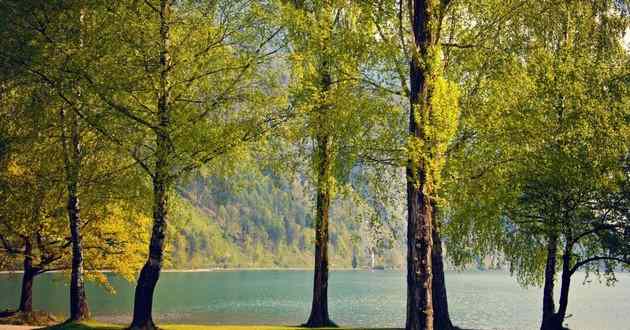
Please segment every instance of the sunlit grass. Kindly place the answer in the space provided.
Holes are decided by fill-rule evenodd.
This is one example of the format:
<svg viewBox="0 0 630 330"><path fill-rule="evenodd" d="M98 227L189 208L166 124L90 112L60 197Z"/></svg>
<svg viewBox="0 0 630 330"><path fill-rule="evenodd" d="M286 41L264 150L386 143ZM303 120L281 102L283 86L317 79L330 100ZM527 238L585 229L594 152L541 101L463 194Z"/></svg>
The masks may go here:
<svg viewBox="0 0 630 330"><path fill-rule="evenodd" d="M306 329L295 326L275 326L253 325L197 325L175 324L165 324L163 325L159 325L160 329L169 330L238 330L287 330ZM96 322L92 321L78 323L62 324L46 328L52 330L115 330L124 329L125 327L121 325L115 325ZM355 330L361 330L366 328L322 328L320 329ZM368 329L371 330L379 330L377 329Z"/></svg>

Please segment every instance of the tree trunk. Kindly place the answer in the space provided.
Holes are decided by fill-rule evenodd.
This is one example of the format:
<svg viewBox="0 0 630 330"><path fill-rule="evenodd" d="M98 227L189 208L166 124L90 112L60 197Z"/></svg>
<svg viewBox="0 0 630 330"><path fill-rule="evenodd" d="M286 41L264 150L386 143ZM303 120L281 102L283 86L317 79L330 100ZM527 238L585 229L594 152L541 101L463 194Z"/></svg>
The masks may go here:
<svg viewBox="0 0 630 330"><path fill-rule="evenodd" d="M76 194L70 196L68 202L68 209L71 227L72 251L72 268L71 275L70 298L70 320L77 321L89 319L89 311L86 297L83 274L84 272L82 246L82 239L80 235L79 223L80 219L79 214L78 198Z"/></svg>
<svg viewBox="0 0 630 330"><path fill-rule="evenodd" d="M415 183L408 183L408 229L407 242L408 250L407 261L408 265L407 270L407 312L406 329L411 330L417 330L432 329L433 325L433 321L431 251L432 250L431 223L431 211L430 204L426 196L421 189L417 189Z"/></svg>
<svg viewBox="0 0 630 330"><path fill-rule="evenodd" d="M63 147L67 189L68 194L67 201L67 207L71 239L72 254L70 292L70 321L77 321L89 319L89 311L86 297L83 274L84 272L82 241L80 230L81 221L78 192L81 164L81 157L78 115L73 111L70 122L71 126L70 131L70 146L68 143L65 125L66 121L65 111L63 108L60 113L62 128L62 136L61 136Z"/></svg>
<svg viewBox="0 0 630 330"><path fill-rule="evenodd" d="M553 233L548 236L547 259L544 277L543 300L543 315L542 319L541 330L557 330L554 320L555 318L554 290L554 286L557 250L557 234Z"/></svg>
<svg viewBox="0 0 630 330"><path fill-rule="evenodd" d="M337 326L329 319L327 294L328 284L328 252L329 226L330 188L331 162L330 137L325 134L317 137L317 158L318 174L316 216L315 262L313 296L311 312L305 326L310 327L326 327Z"/></svg>
<svg viewBox="0 0 630 330"><path fill-rule="evenodd" d="M558 311L555 316L555 323L556 329L564 329L563 325L566 315L568 305L568 301L571 278L571 247L567 241L562 257L563 259L562 273L561 276L561 288L560 293L559 306Z"/></svg>
<svg viewBox="0 0 630 330"><path fill-rule="evenodd" d="M437 221L434 220L433 225L433 244L432 255L433 277L433 301L434 321L433 325L435 330L450 330L454 329L449 313L446 286L444 272L443 254L442 247L442 242L440 236L439 229L437 225Z"/></svg>
<svg viewBox="0 0 630 330"><path fill-rule="evenodd" d="M25 241L24 255L23 270L24 271L23 275L19 308L18 312L29 313L33 311L32 302L32 294L33 280L36 274L34 267L33 269L32 247L31 242L28 237Z"/></svg>
<svg viewBox="0 0 630 330"><path fill-rule="evenodd" d="M427 184L427 170L424 155L420 155L421 150L410 150L408 160L406 173L407 177L408 224L407 231L407 306L406 330L433 330L432 263L432 214L431 199L432 187ZM426 63L433 63L432 56L439 54L433 48L437 46L439 26L438 11L439 3L427 0L413 0L411 16L411 22L413 34L412 57L410 65L410 118L409 133L411 138L417 140L421 143L426 142L424 126L429 119L431 91L430 85L435 77Z"/></svg>
<svg viewBox="0 0 630 330"><path fill-rule="evenodd" d="M163 156L159 157L156 163L157 174L153 181L154 200L153 221L153 226L149 249L149 257L142 269L139 276L135 292L133 319L131 326L132 329L154 329L156 328L152 318L152 309L154 292L159 278L163 260L167 222L168 200L167 195L170 187L166 172L167 171L165 158L166 146L167 141L162 137L158 137L158 154Z"/></svg>
<svg viewBox="0 0 630 330"><path fill-rule="evenodd" d="M173 150L169 137L170 121L170 95L168 82L171 59L169 52L170 38L169 25L171 6L171 0L160 0L160 37L161 41L160 64L161 71L160 78L160 91L158 99L158 110L157 117L159 124L155 131L156 151L155 172L152 179L154 199L153 204L153 224L150 242L148 259L140 273L135 292L133 318L130 329L156 329L152 316L152 309L154 292L159 278L162 266L168 217L168 193L171 188L172 182L169 158Z"/></svg>
<svg viewBox="0 0 630 330"><path fill-rule="evenodd" d="M167 220L167 209L166 186L154 180L153 188L154 190L154 198L153 227L149 250L149 257L142 269L138 280L135 292L133 320L130 328L137 329L155 329L155 325L152 318L152 313L153 297L156 285L159 278L163 259L164 244Z"/></svg>

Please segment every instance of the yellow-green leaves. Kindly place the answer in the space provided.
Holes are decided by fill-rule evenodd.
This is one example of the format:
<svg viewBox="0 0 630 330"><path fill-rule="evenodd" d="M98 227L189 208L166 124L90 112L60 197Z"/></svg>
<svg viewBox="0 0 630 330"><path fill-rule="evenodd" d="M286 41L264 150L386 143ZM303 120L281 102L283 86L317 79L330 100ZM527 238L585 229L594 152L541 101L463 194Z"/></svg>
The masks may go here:
<svg viewBox="0 0 630 330"><path fill-rule="evenodd" d="M448 198L452 205L452 223L448 227L453 254L464 257L474 251L482 253L499 251L505 255L522 283L539 283L545 257L539 251L550 233L554 233L565 243L602 220L602 208L620 187L620 180L613 180L623 172L622 163L630 149L628 143L628 101L623 92L628 87L619 78L627 74L628 53L619 52L619 26L606 24L599 19L605 17L614 21L621 19L610 2L602 2L599 9L583 1L559 3L548 3L548 14L543 17L537 15L540 6L522 5L519 13L498 36L503 48L470 50L473 56L451 66L451 70L466 79L462 85L462 132L459 137L460 149L449 162ZM571 247L573 261L597 253L609 253L595 237L587 235L584 240Z"/></svg>

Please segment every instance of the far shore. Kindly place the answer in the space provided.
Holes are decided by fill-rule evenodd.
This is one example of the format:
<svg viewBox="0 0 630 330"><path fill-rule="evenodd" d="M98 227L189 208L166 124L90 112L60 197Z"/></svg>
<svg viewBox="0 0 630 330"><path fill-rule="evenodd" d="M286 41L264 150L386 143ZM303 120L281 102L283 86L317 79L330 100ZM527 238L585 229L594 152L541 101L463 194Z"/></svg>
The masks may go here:
<svg viewBox="0 0 630 330"><path fill-rule="evenodd" d="M248 267L244 268L232 267L225 268L219 267L214 268L206 268L184 269L164 269L160 272L169 273L176 273L199 272L222 272L245 271L312 271L314 268L300 267L290 267L286 268L280 267ZM358 270L360 271L369 270L368 268L333 268L329 271L347 271ZM20 274L24 272L21 270L16 270L12 271L0 271L0 274ZM59 273L64 272L63 270L54 270L46 273ZM100 270L97 272L108 273L114 273L110 270ZM399 270L397 269L374 269L374 271L391 270Z"/></svg>

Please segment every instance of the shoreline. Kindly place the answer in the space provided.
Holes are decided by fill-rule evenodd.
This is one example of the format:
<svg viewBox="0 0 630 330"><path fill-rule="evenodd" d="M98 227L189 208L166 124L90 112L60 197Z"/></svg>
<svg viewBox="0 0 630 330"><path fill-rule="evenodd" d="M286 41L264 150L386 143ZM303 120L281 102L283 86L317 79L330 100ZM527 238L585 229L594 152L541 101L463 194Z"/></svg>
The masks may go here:
<svg viewBox="0 0 630 330"><path fill-rule="evenodd" d="M233 267L223 268L218 267L214 268L206 268L184 269L164 269L160 271L163 273L192 273L215 272L223 272L246 271L312 271L314 268L298 267L290 267L286 268L278 267L268 267L270 268L261 267L243 268ZM359 268L355 269L351 268L333 268L328 271L367 271L370 269L364 268ZM0 271L0 274L22 274L23 270L10 271ZM61 273L66 272L63 270L48 271L47 273ZM98 270L98 272L105 273L114 273L112 270ZM379 269L373 271L386 271L397 270L397 269Z"/></svg>

